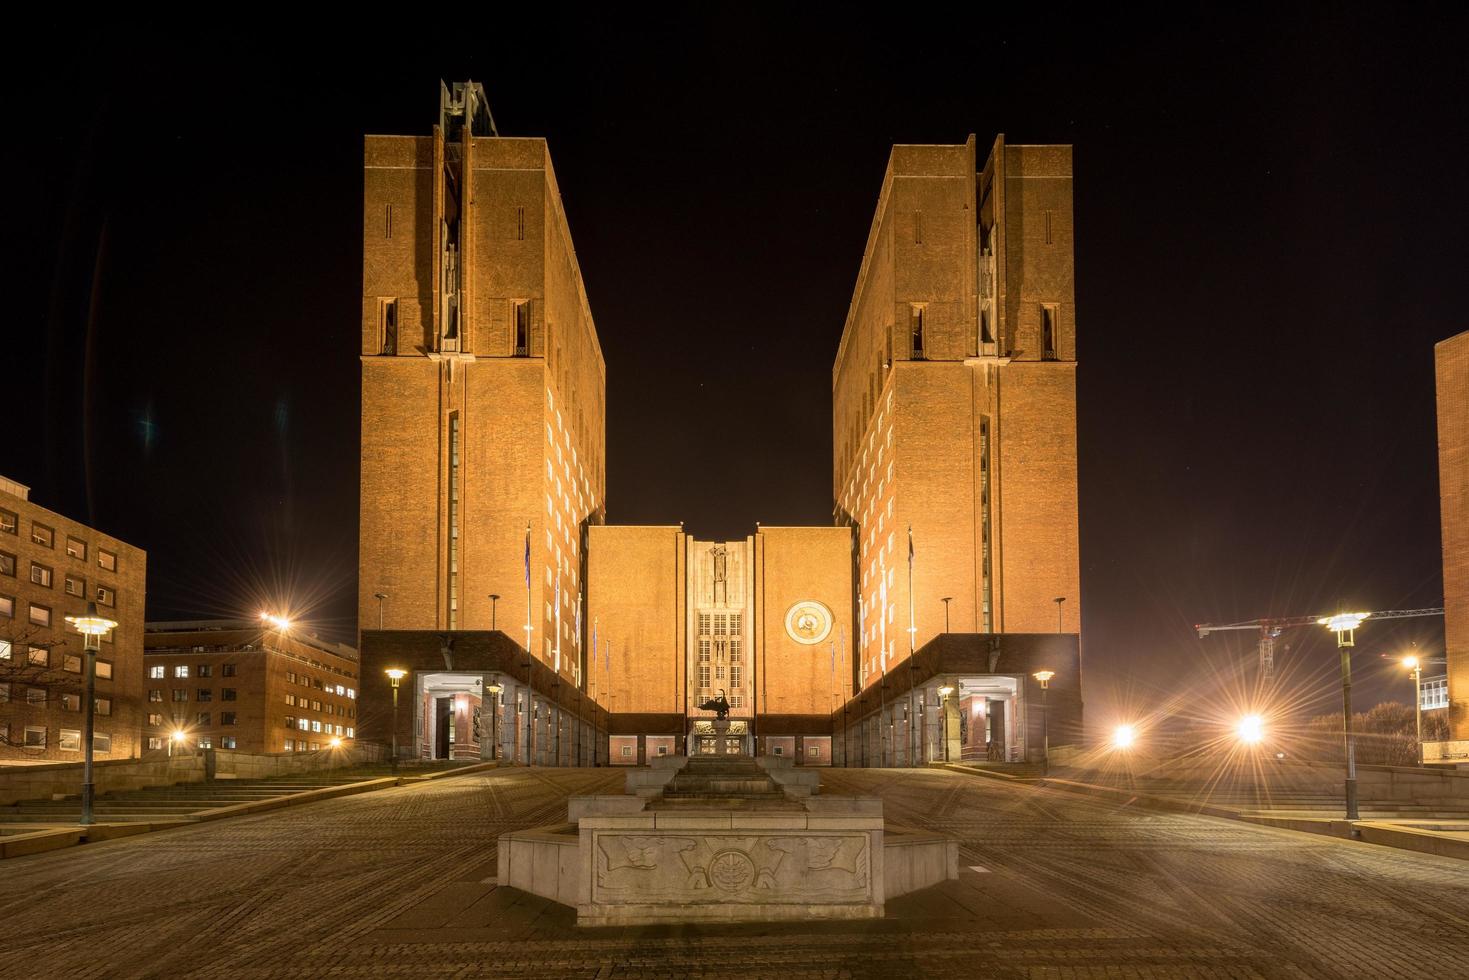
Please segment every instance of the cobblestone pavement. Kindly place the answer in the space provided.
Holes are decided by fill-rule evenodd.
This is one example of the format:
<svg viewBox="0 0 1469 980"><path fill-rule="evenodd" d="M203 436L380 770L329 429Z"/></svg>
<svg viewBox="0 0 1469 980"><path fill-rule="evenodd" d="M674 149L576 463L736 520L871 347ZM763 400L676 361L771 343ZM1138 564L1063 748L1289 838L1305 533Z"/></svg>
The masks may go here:
<svg viewBox="0 0 1469 980"><path fill-rule="evenodd" d="M532 978L732 977L793 979L851 977L1153 978L1469 977L1469 865L1451 860L1197 816L1125 811L1105 802L942 771L829 771L823 791L882 796L890 822L947 831L961 838L961 880L890 902L886 919L866 922L577 930L570 910L495 884L495 838L503 830L564 820L567 795L617 791L623 774L604 770L509 770L458 777L190 828L7 861L0 865L0 977L499 977Z"/></svg>

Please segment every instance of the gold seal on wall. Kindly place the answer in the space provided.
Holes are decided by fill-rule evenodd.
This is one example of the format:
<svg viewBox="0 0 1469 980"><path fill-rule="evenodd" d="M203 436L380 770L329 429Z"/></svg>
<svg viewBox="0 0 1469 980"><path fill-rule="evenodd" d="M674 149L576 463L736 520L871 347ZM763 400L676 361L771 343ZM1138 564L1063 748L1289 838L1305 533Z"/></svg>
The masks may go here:
<svg viewBox="0 0 1469 980"><path fill-rule="evenodd" d="M785 620L785 625L788 635L799 644L816 644L827 638L831 631L833 619L830 610L822 603L812 600L806 600L795 603L788 611Z"/></svg>

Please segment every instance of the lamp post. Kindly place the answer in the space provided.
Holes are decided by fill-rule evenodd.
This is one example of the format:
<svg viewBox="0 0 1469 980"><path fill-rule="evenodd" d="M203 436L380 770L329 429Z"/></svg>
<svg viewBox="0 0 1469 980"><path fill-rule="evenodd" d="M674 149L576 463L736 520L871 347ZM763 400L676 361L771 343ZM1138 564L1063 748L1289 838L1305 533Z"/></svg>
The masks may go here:
<svg viewBox="0 0 1469 980"><path fill-rule="evenodd" d="M80 823L87 826L93 824L94 784L93 780L95 693L96 661L99 650L100 637L117 626L117 622L99 615L96 603L88 601L85 615L65 618L84 636L85 675L84 690L85 709L83 738L84 742L84 769L82 789L82 805Z"/></svg>
<svg viewBox="0 0 1469 980"><path fill-rule="evenodd" d="M1345 789L1346 820L1359 820L1355 752L1355 740L1352 723L1350 650L1354 645L1354 630L1371 614L1367 613L1340 613L1334 616L1319 618L1318 623L1325 626L1336 635L1341 664L1346 770Z"/></svg>
<svg viewBox="0 0 1469 980"><path fill-rule="evenodd" d="M953 685L946 684L937 690L940 697L940 729L944 747L944 759L946 763L951 762L949 730L948 728L949 720L950 702L956 690Z"/></svg>
<svg viewBox="0 0 1469 980"><path fill-rule="evenodd" d="M945 610L945 633L950 632L950 604L953 598L954 597L944 597L940 600L943 602Z"/></svg>
<svg viewBox="0 0 1469 980"><path fill-rule="evenodd" d="M378 630L383 631L383 620L384 602L388 595L383 592L377 592L373 595L378 601Z"/></svg>
<svg viewBox="0 0 1469 980"><path fill-rule="evenodd" d="M1421 659L1416 655L1409 655L1403 659L1402 664L1412 671L1414 680L1415 727L1416 745L1416 756L1419 767L1423 766L1423 757L1421 689Z"/></svg>
<svg viewBox="0 0 1469 980"><path fill-rule="evenodd" d="M1063 633L1063 617L1062 604L1066 601L1066 597L1057 597L1052 600L1057 604L1058 614L1058 625L1057 634Z"/></svg>
<svg viewBox="0 0 1469 980"><path fill-rule="evenodd" d="M393 771L397 773L399 765L397 737L398 717L398 694L401 679L406 675L406 671L396 668L389 668L384 671L390 680L392 691L392 703L393 707L392 718L391 749L391 760Z"/></svg>
<svg viewBox="0 0 1469 980"><path fill-rule="evenodd" d="M496 630L496 617L497 603L500 596L499 594L488 594L492 604L492 620L491 629L492 631Z"/></svg>
<svg viewBox="0 0 1469 980"><path fill-rule="evenodd" d="M1041 670L1033 674L1034 678L1040 683L1042 693L1041 702L1043 722L1043 777L1048 776L1049 766L1048 710L1047 695L1049 682L1054 676L1054 672L1049 670Z"/></svg>
<svg viewBox="0 0 1469 980"><path fill-rule="evenodd" d="M492 734L492 761L498 761L499 757L498 732L498 719L501 708L501 694L503 687L497 680L485 686L485 691L494 699L491 706Z"/></svg>

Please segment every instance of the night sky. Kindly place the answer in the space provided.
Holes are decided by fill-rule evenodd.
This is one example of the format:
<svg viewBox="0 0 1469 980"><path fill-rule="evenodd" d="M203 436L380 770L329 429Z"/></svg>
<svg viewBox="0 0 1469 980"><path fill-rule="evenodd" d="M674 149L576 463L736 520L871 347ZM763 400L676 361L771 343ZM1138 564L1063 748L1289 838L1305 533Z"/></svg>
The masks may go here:
<svg viewBox="0 0 1469 980"><path fill-rule="evenodd" d="M830 372L891 144L1007 140L1075 144L1083 625L1089 707L1100 722L1119 704L1156 704L1211 675L1227 687L1252 644L1247 635L1196 640L1191 624L1356 608L1437 606L1441 599L1432 344L1463 330L1467 68L1462 15L1449 6L1419 8L1421 20L1392 22L1380 6L1353 13L1323 7L1270 21L1230 7L1219 20L1192 13L961 24L937 19L860 34L811 20L749 15L432 26L430 10L372 35L323 34L285 42L274 28L174 38L132 29L50 24L46 66L10 68L7 349L11 413L0 473L32 486L32 499L148 549L149 619L234 615L289 602L326 633L351 638L355 601L362 134L427 134L436 117L438 79L483 81L501 134L548 137L608 370L608 520L627 524L683 522L700 537L744 537L755 525L831 523ZM1442 654L1440 619L1363 627L1357 657L1365 701L1410 690L1379 657L1412 642ZM1281 671L1329 709L1333 651L1316 630L1288 636Z"/></svg>

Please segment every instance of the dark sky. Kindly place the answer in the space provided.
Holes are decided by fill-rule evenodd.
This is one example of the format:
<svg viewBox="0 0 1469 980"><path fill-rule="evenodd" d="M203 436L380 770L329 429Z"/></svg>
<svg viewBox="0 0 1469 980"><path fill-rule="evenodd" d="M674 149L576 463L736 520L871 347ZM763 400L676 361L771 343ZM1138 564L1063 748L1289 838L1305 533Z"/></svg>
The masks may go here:
<svg viewBox="0 0 1469 980"><path fill-rule="evenodd" d="M1420 6L1416 21L1394 21L1380 7L1304 9L1272 20L1240 10L1072 19L1053 10L1030 22L875 24L869 33L741 11L699 19L487 21L461 29L409 23L358 36L245 26L190 37L57 23L36 35L71 39L10 69L7 350L11 424L0 472L32 486L34 500L148 549L150 619L236 613L287 597L327 631L350 636L355 595L362 134L429 132L440 78L483 81L502 134L548 137L608 369L608 516L614 523L684 522L699 536L745 536L755 525L830 522L830 370L891 143L989 140L1075 144L1082 560L1088 695L1096 706L1154 700L1234 664L1241 637L1195 640L1190 624L1360 606L1377 610L1439 604L1441 593L1431 345L1463 329L1466 128L1464 22L1453 7ZM1440 621L1363 628L1359 658L1368 698L1389 687L1381 656L1413 640L1441 652ZM1311 691L1331 695L1331 650L1301 634L1284 669Z"/></svg>

